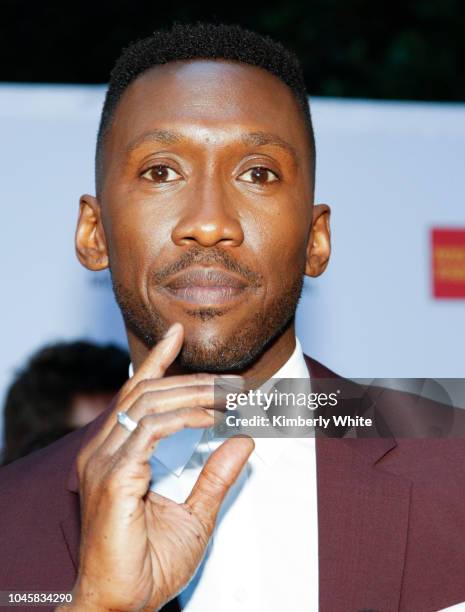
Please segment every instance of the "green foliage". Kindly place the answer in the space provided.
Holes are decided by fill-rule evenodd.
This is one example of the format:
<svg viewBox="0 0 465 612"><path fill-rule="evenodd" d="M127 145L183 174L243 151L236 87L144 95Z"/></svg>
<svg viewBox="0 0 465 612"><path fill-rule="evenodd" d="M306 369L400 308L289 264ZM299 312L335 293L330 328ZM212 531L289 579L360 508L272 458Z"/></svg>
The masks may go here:
<svg viewBox="0 0 465 612"><path fill-rule="evenodd" d="M2 24L0 32L0 49L2 60L0 78L5 81L30 81L98 83L107 81L109 71L122 46L160 27L168 26L173 20L192 21L200 19L238 23L274 37L293 49L302 60L309 92L314 95L404 99L465 101L465 3L461 0L408 0L401 2L382 0L289 0L279 3L255 3L250 5L206 6L181 1L169 4L144 0L84 0L68 4L61 1L3 0L2 5Z"/></svg>

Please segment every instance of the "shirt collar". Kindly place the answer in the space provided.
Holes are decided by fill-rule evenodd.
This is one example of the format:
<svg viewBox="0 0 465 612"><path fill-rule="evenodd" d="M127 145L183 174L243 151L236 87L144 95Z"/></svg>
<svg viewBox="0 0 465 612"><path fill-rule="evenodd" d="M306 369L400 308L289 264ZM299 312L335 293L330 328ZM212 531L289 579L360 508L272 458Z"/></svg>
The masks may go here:
<svg viewBox="0 0 465 612"><path fill-rule="evenodd" d="M273 376L273 378L300 378L305 379L309 378L309 372L305 360L301 345L297 337L295 339L296 344L293 352L288 360L283 365Z"/></svg>
<svg viewBox="0 0 465 612"><path fill-rule="evenodd" d="M277 379L310 379L309 372L300 343L297 337L295 338L296 344L295 349L289 358L277 372L272 376L273 382ZM254 438L255 446L254 454L260 458L265 464L270 465L276 460L286 447L295 442L293 438L279 437Z"/></svg>
<svg viewBox="0 0 465 612"><path fill-rule="evenodd" d="M174 475L179 477L200 443L205 440L205 429L184 429L159 442L151 461L156 461L160 463ZM309 373L299 339L295 338L295 349L289 358L277 372L273 375L272 379L283 378L294 378L309 379ZM288 444L290 439L262 438L255 438L255 454L268 464L277 458L284 445ZM129 378L133 375L132 362L129 366ZM209 444L212 449L218 444L212 444L210 439Z"/></svg>

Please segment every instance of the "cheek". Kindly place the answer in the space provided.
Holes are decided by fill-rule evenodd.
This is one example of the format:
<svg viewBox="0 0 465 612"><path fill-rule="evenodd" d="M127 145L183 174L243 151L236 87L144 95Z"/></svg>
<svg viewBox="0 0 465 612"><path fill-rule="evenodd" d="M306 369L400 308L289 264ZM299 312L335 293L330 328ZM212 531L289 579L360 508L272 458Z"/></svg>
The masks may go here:
<svg viewBox="0 0 465 612"><path fill-rule="evenodd" d="M296 276L301 274L305 265L308 231L308 219L296 217L295 212L275 215L266 222L258 225L253 247L257 260L260 264L263 275L268 279L267 286L277 286L281 287L290 283Z"/></svg>
<svg viewBox="0 0 465 612"><path fill-rule="evenodd" d="M135 286L141 283L147 273L151 261L158 258L163 247L170 235L169 229L151 209L142 205L135 206L129 203L125 205L115 206L108 216L108 221L105 225L105 233L107 237L109 247L110 263L113 276L128 286Z"/></svg>

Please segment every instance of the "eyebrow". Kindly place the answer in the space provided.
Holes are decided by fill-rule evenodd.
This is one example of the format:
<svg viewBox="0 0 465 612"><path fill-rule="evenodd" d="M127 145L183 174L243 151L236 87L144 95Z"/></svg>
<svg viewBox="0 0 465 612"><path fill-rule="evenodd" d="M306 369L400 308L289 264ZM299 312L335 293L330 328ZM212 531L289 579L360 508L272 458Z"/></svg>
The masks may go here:
<svg viewBox="0 0 465 612"><path fill-rule="evenodd" d="M298 164L298 155L294 146L281 137L276 134L268 132L257 131L243 134L241 136L241 140L243 144L255 146L264 146L268 145L280 147L288 152L292 157L297 166ZM126 152L129 153L145 142L154 142L166 145L177 144L186 141L186 138L178 132L164 129L155 129L140 136L129 143L126 148Z"/></svg>
<svg viewBox="0 0 465 612"><path fill-rule="evenodd" d="M183 136L177 132L163 129L155 129L155 130L145 133L131 141L126 147L126 152L129 153L136 149L137 147L146 142L154 142L167 145L179 143L185 140Z"/></svg>
<svg viewBox="0 0 465 612"><path fill-rule="evenodd" d="M290 153L294 161L298 166L298 155L295 147L279 136L272 133L258 131L260 132L254 132L242 135L242 141L246 144L256 146L261 146L270 145L280 147Z"/></svg>

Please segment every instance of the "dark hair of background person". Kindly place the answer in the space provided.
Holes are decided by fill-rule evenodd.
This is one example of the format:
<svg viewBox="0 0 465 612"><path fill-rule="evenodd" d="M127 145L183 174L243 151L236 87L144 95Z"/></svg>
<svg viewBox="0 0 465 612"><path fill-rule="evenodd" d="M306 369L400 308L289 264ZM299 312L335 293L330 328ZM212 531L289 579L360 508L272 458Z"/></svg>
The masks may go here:
<svg viewBox="0 0 465 612"><path fill-rule="evenodd" d="M5 464L49 444L74 429L78 425L72 420L76 418L72 411L79 401L84 401L86 408L96 410L95 406L103 406L120 388L128 378L129 355L126 351L113 345L100 346L84 341L50 344L32 355L25 366L18 372L6 395L4 410L4 427L5 445L3 455L3 463Z"/></svg>
<svg viewBox="0 0 465 612"><path fill-rule="evenodd" d="M97 140L96 159L97 185L101 166L101 156L105 134L109 128L119 100L129 85L142 74L153 67L171 62L198 59L235 61L259 67L274 75L287 85L292 92L301 110L308 134L313 176L315 169L315 142L304 77L298 58L279 43L266 36L261 35L236 25L200 23L193 24L182 24L176 23L168 30L159 30L127 47L120 56L112 70L102 112Z"/></svg>
<svg viewBox="0 0 465 612"><path fill-rule="evenodd" d="M402 2L361 0L325 0L252 3L240 8L234 3L193 3L186 0L163 4L141 0L135 4L132 0L84 0L72 3L50 0L35 2L28 0L3 0L0 27L0 52L3 59L0 69L0 80L14 82L73 83L106 83L115 58L132 41L148 36L155 30L169 27L175 20L188 24L198 20L237 24L280 41L301 59L308 92L314 96L328 96L408 100L465 101L465 81L461 76L465 71L465 37L462 32L465 21L465 3L460 0L406 0Z"/></svg>

